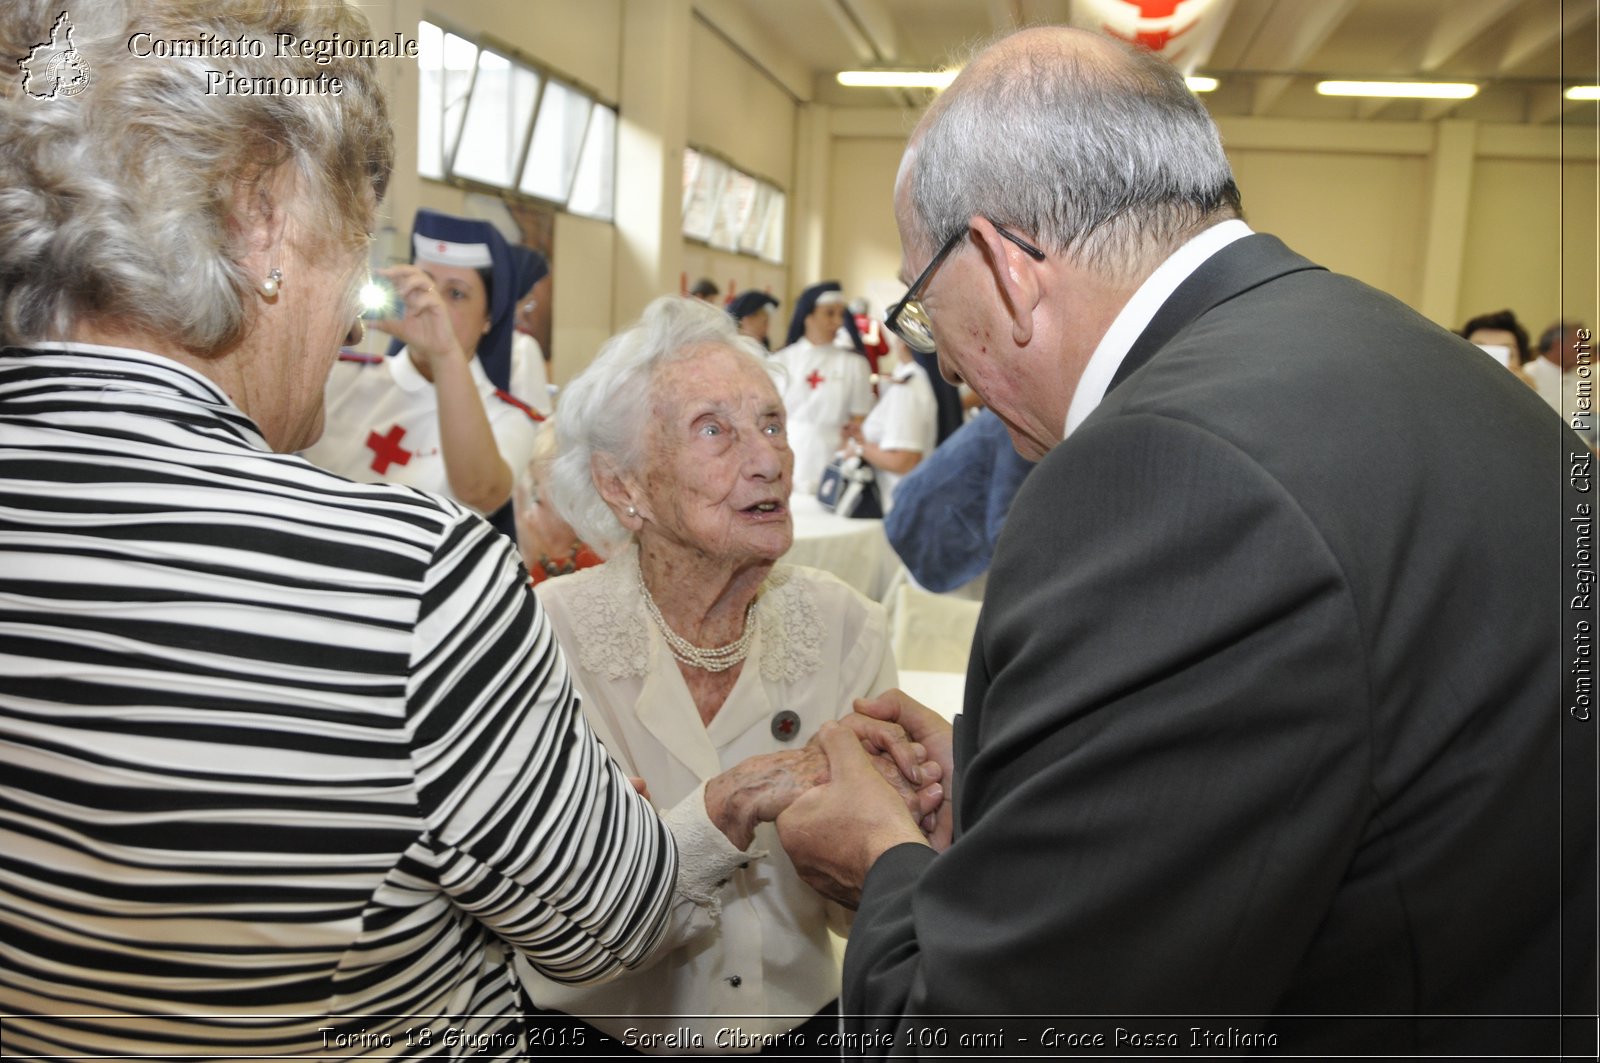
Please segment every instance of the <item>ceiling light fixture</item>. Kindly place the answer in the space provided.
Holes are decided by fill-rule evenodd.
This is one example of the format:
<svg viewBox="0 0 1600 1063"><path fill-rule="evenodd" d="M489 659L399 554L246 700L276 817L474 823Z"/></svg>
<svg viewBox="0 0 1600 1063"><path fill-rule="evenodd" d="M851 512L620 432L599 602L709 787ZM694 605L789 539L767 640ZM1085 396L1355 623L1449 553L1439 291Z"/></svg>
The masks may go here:
<svg viewBox="0 0 1600 1063"><path fill-rule="evenodd" d="M1475 96L1480 88L1475 84L1463 83L1392 82L1374 81L1320 81L1315 88L1320 95L1399 98L1448 99L1466 99Z"/></svg>
<svg viewBox="0 0 1600 1063"><path fill-rule="evenodd" d="M941 90L948 87L958 74L958 70L938 71L894 70L858 70L838 72L836 79L840 85L848 87L889 88L924 88ZM1213 91L1220 85L1217 79L1209 77L1186 77L1186 83L1191 91L1198 93Z"/></svg>
<svg viewBox="0 0 1600 1063"><path fill-rule="evenodd" d="M1581 85L1568 88L1564 94L1566 99L1574 101L1591 101L1600 100L1600 85Z"/></svg>
<svg viewBox="0 0 1600 1063"><path fill-rule="evenodd" d="M896 88L920 88L945 89L954 79L960 71L872 70L840 71L835 78L840 85L848 87Z"/></svg>

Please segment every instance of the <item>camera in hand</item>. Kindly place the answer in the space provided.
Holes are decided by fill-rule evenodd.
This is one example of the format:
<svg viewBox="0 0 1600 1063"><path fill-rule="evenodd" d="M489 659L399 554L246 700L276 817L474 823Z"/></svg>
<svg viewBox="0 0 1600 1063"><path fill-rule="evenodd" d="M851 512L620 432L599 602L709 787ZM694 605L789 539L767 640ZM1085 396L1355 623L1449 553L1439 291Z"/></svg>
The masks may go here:
<svg viewBox="0 0 1600 1063"><path fill-rule="evenodd" d="M394 283L386 278L376 275L371 275L358 292L361 320L374 320L398 318L404 315L404 306L397 293Z"/></svg>

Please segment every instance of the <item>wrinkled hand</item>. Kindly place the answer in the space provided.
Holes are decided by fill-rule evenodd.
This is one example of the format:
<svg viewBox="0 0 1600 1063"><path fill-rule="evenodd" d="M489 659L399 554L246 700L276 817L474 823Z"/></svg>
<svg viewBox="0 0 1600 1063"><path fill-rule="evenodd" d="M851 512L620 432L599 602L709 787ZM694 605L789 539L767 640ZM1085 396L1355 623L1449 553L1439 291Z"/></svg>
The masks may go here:
<svg viewBox="0 0 1600 1063"><path fill-rule="evenodd" d="M369 325L375 329L395 337L405 344L413 356L430 367L451 359L465 362L470 356L459 344L446 306L432 279L415 265L400 265L376 271L394 283L397 297L404 306L403 316L369 321Z"/></svg>
<svg viewBox="0 0 1600 1063"><path fill-rule="evenodd" d="M819 732L814 744L827 754L828 781L798 796L776 819L780 840L802 878L825 896L854 909L867 873L882 853L902 843L929 844L898 791L875 766L850 727L827 722Z"/></svg>
<svg viewBox="0 0 1600 1063"><path fill-rule="evenodd" d="M749 757L707 782L705 790L705 801L708 817L739 850L747 849L753 840L756 826L763 822L772 822L805 791L827 779L828 771L827 760L821 749L809 745L804 748Z"/></svg>
<svg viewBox="0 0 1600 1063"><path fill-rule="evenodd" d="M706 783L705 802L711 820L738 849L747 849L760 822L774 822L800 795L829 780L828 758L816 736L804 748L751 756ZM895 724L863 717L854 721L868 737L860 742L871 766L889 784L911 816L919 819L939 809L944 793L938 781L943 770L936 761L924 761L921 747L906 740L904 730Z"/></svg>
<svg viewBox="0 0 1600 1063"><path fill-rule="evenodd" d="M948 721L900 690L892 689L872 699L857 699L852 705L858 716L901 727L908 739L922 749L924 755L939 766L938 780L942 785L943 795L948 796L955 779L953 755L953 731ZM953 809L946 799L920 817L920 823L932 846L941 852L949 846L953 829Z"/></svg>

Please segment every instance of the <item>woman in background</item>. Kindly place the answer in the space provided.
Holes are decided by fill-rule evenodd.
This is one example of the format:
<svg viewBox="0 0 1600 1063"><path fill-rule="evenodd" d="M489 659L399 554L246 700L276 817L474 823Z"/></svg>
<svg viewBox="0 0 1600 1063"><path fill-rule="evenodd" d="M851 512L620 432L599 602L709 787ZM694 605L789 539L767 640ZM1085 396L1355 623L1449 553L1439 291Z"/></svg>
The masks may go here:
<svg viewBox="0 0 1600 1063"><path fill-rule="evenodd" d="M397 338L389 357L343 352L327 383L327 427L320 441L302 453L309 461L355 480L403 484L443 494L484 515L493 515L510 501L514 470L524 466L531 451L538 415L504 389L503 378L509 370L517 272L510 248L491 223L419 209L413 231L414 264L379 271L394 282L404 302L391 309L404 312L371 321L372 327ZM503 379L499 385L490 378L491 369Z"/></svg>
<svg viewBox="0 0 1600 1063"><path fill-rule="evenodd" d="M834 340L842 325L853 331L838 282L827 281L808 287L797 300L786 346L772 355L770 364L778 370L779 385L788 415L790 436L794 453L794 480L798 490L807 495L816 493L826 466L874 404L868 363L863 354L837 346Z"/></svg>
<svg viewBox="0 0 1600 1063"><path fill-rule="evenodd" d="M548 420L539 426L532 455L518 478L514 492L514 501L518 547L529 573L531 584L536 585L551 577L563 575L603 563L603 558L582 540L557 510L550 497L549 482L557 447L555 421Z"/></svg>
<svg viewBox="0 0 1600 1063"><path fill-rule="evenodd" d="M729 314L693 299L670 296L651 303L638 323L609 341L588 369L564 389L552 496L584 540L613 546L606 565L541 583L538 594L571 661L585 714L627 773L643 777L657 805L694 804L752 765L802 747L823 722L849 714L852 700L885 691L897 681L883 608L822 571L776 564L793 539L789 502L792 468L784 407L757 344L739 336ZM755 849L770 854L733 874L716 933L677 950L648 971L593 988L562 987L534 977L529 988L534 1002L586 1019L615 1038L627 1028L663 1035L687 1026L711 1045L717 1030L735 1025L755 1039L812 1023L831 1032L841 976L828 928L845 929L849 917L800 880L768 825L755 832ZM903 790L914 809L920 797Z"/></svg>
<svg viewBox="0 0 1600 1063"><path fill-rule="evenodd" d="M278 40L366 40L372 31L354 9L324 0L127 1L74 8L70 40L94 80L74 96L38 101L0 78L0 478L7 485L0 568L0 1008L8 1054L59 1057L411 1056L445 1053L447 1032L484 1059L524 1056L508 952L560 984L603 978L713 929L728 876L756 856L730 844L775 815L822 758L803 752L736 793L718 789L665 825L604 752L573 700L566 665L506 539L449 499L387 484L354 483L293 456L321 433L326 375L356 321L354 298L393 155L375 60L277 53ZM243 78L338 78L342 94L208 95L205 57L132 57L129 36L148 32L157 39L246 41L258 46L229 61ZM55 0L12 0L0 25L0 55L63 32ZM440 341L443 303L418 270L396 270L408 318Z"/></svg>
<svg viewBox="0 0 1600 1063"><path fill-rule="evenodd" d="M853 451L875 468L882 508L886 515L892 507L895 488L902 477L913 470L936 447L938 412L936 397L926 372L915 360L909 347L892 331L883 329L890 351L896 358L891 375L880 378L878 402L859 427L846 429Z"/></svg>

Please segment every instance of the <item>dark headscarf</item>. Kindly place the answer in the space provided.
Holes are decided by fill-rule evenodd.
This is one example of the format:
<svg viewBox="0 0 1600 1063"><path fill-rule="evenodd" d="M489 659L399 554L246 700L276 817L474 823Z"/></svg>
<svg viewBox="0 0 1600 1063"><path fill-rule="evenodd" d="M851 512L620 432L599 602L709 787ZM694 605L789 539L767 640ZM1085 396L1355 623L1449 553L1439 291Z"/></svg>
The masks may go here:
<svg viewBox="0 0 1600 1063"><path fill-rule="evenodd" d="M806 288L797 300L785 345L792 345L804 336L806 320L815 309L821 296L828 292L842 292L842 287L837 281L823 281ZM852 314L846 309L843 322L852 339L856 352L865 355L865 347Z"/></svg>
<svg viewBox="0 0 1600 1063"><path fill-rule="evenodd" d="M534 249L520 245L511 245L510 249L514 267L513 273L514 279L515 300L520 300L550 272L548 261L542 253Z"/></svg>
<svg viewBox="0 0 1600 1063"><path fill-rule="evenodd" d="M489 296L488 311L490 326L477 345L476 354L489 380L499 389L509 390L511 344L513 339L516 303L532 285L532 281L520 288L512 248L490 222L444 214L427 208L417 210L413 225L413 262L432 261L475 269L485 277ZM389 348L390 357L397 353L402 345L397 339ZM486 252L487 265L481 260Z"/></svg>
<svg viewBox="0 0 1600 1063"><path fill-rule="evenodd" d="M768 306L776 307L779 303L778 299L766 292L749 289L736 296L727 306L727 311L736 322L752 315Z"/></svg>

